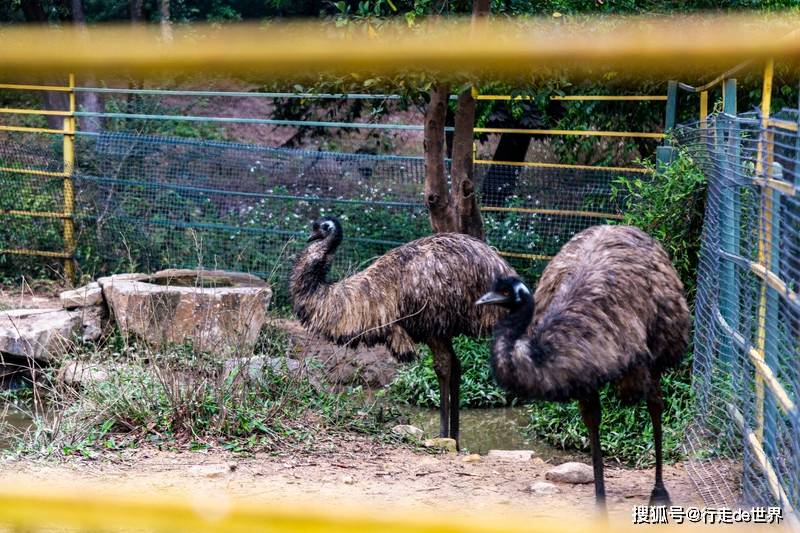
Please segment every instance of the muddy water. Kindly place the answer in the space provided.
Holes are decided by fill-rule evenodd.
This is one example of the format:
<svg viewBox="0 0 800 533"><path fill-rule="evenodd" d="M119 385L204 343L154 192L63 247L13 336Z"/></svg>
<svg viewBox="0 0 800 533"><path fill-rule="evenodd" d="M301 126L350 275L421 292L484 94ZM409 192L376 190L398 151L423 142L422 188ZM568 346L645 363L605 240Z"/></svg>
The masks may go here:
<svg viewBox="0 0 800 533"><path fill-rule="evenodd" d="M524 429L529 424L529 418L524 407L507 407L503 408L479 409L462 409L460 416L460 444L462 448L473 453L485 454L491 449L513 450L518 449L533 450L535 454L545 460L566 457L566 453L529 437L525 434ZM439 413L437 409L430 409L409 407L405 409L410 423L423 429L426 435L437 436L439 431Z"/></svg>
<svg viewBox="0 0 800 533"><path fill-rule="evenodd" d="M32 421L29 415L13 407L9 407L6 411L5 407L0 406L0 433L0 450L6 449L11 445L10 436L26 430L31 426Z"/></svg>

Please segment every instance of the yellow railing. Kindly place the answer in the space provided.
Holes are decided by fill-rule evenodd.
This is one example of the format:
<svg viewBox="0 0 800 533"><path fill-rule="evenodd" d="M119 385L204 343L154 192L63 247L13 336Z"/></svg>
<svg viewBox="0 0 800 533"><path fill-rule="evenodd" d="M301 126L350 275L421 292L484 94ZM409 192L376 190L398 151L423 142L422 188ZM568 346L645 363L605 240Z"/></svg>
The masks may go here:
<svg viewBox="0 0 800 533"><path fill-rule="evenodd" d="M63 220L63 231L64 251L39 250L23 248L12 248L0 249L0 254L8 254L60 258L64 259L64 277L71 282L75 278L74 259L75 246L74 229L74 188L72 179L75 159L75 142L76 122L75 115L76 107L74 75L70 74L67 86L13 84L0 84L0 89L11 90L61 92L67 93L69 108L65 110L51 110L8 108L0 108L0 114L17 115L50 116L63 117L63 129L7 125L0 125L0 131L61 135L63 139L63 171L50 171L10 167L6 166L0 167L0 172L58 178L62 178L64 202L63 211L59 212L23 210L0 210L0 214L9 216Z"/></svg>

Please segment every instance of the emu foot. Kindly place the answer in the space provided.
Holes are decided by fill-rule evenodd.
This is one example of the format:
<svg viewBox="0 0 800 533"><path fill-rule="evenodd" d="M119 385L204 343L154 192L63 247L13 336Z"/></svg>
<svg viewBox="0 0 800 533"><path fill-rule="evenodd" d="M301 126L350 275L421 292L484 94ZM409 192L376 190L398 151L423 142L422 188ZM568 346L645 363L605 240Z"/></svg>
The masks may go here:
<svg viewBox="0 0 800 533"><path fill-rule="evenodd" d="M671 506L671 500L668 492L663 485L655 485L652 491L649 503L650 506Z"/></svg>

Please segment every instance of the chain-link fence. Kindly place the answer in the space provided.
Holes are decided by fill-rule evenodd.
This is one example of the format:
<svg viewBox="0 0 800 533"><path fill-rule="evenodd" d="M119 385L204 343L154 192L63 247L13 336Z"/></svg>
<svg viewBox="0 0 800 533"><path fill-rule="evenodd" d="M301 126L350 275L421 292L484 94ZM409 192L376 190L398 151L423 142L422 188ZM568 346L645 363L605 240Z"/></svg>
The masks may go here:
<svg viewBox="0 0 800 533"><path fill-rule="evenodd" d="M336 259L334 276L358 269L391 248L430 233L427 211L423 203L424 163L422 158L269 148L249 144L122 133L78 136L75 169L76 259L83 272L92 276L117 271L150 271L161 268L202 266L247 271L273 280L280 301L285 297L286 278L295 253L302 247L312 219L330 214L342 219L347 237ZM620 218L620 202L614 195L611 182L620 172L582 168L479 164L475 168L488 241L524 273L533 277L573 234L590 225ZM11 172L0 174L9 187L0 207L7 213L22 201L29 211L58 210L63 198L61 179ZM0 232L3 248L60 249L59 219L11 218ZM60 168L60 147L13 136L3 143L3 159L16 168Z"/></svg>
<svg viewBox="0 0 800 533"><path fill-rule="evenodd" d="M733 116L719 115L702 124L681 128L676 135L677 143L702 167L709 184L697 293L695 332L694 384L698 405L698 418L689 438L694 471L707 499L720 505L733 505L739 482L744 503L758 505L781 505L788 515L800 505L800 422L797 405L800 388L800 234L800 141L797 111L785 111L768 120L755 113Z"/></svg>

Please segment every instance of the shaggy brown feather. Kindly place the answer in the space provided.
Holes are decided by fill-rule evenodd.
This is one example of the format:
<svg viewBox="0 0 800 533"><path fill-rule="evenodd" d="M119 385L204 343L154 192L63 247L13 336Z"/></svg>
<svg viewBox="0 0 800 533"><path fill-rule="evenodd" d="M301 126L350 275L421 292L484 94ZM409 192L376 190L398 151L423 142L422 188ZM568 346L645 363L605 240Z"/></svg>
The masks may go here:
<svg viewBox="0 0 800 533"><path fill-rule="evenodd" d="M655 481L650 505L670 505L670 499L662 478L662 424L663 404L660 381L662 370L679 364L687 348L690 320L681 282L661 245L639 229L625 226L595 226L575 235L551 261L543 273L534 297L518 278L501 278L478 303L493 303L508 307L512 311L496 325L491 360L494 375L501 386L521 397L561 401L577 398L583 420L590 433L596 500L605 509L605 492L600 438L601 408L598 388L611 381L623 402L632 403L645 398L652 422L656 463Z"/></svg>
<svg viewBox="0 0 800 533"><path fill-rule="evenodd" d="M579 397L609 382L615 382L621 398L627 402L639 401L650 387L649 374L677 365L685 354L689 335L690 320L681 282L666 253L658 242L637 228L626 226L594 226L578 234L565 245L544 271L534 295L535 309L533 319L521 339L496 336L492 358L492 364L497 381L506 388L524 397L563 401Z"/></svg>
<svg viewBox="0 0 800 533"><path fill-rule="evenodd" d="M302 323L311 330L339 344L385 344L397 360L408 361L416 356L416 343L425 343L431 348L441 393L441 435L458 439L458 395L460 379L460 363L452 347L452 338L459 335L476 336L487 335L506 311L495 307L475 307L474 302L490 288L496 277L514 275L514 270L491 248L480 240L463 234L441 233L419 239L389 251L364 270L337 282L328 282L327 277L333 256L342 238L341 226L334 218L314 222L313 241L299 256L291 274L290 286L294 311Z"/></svg>

